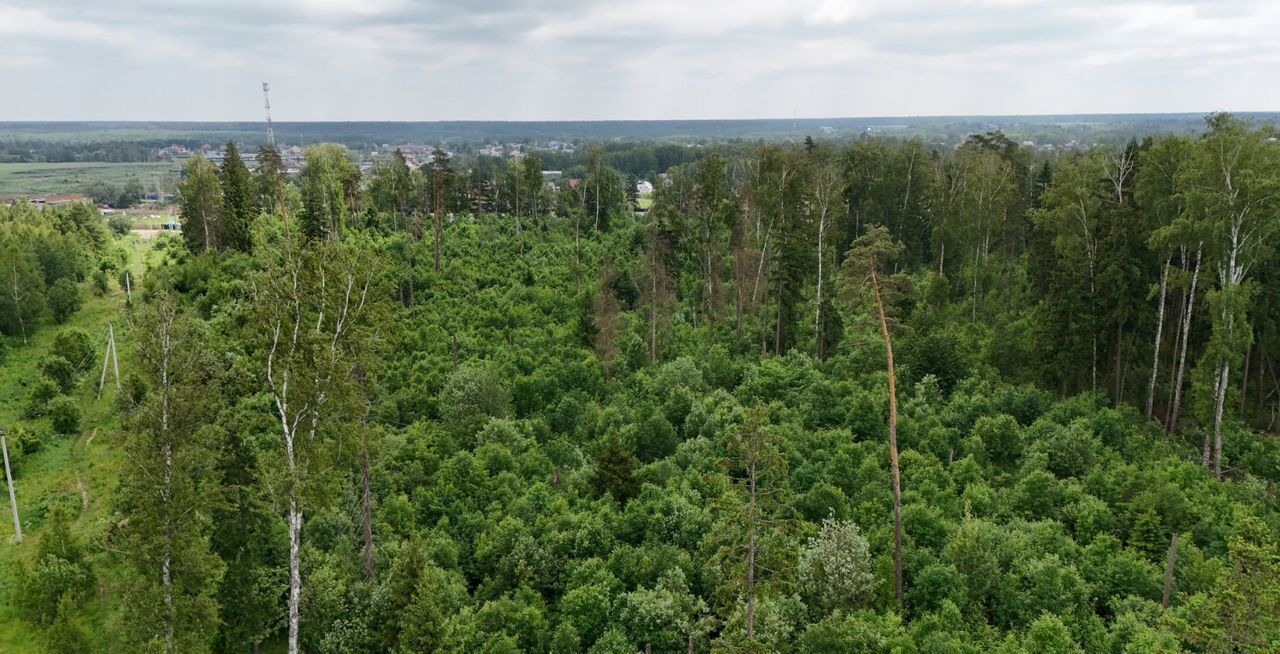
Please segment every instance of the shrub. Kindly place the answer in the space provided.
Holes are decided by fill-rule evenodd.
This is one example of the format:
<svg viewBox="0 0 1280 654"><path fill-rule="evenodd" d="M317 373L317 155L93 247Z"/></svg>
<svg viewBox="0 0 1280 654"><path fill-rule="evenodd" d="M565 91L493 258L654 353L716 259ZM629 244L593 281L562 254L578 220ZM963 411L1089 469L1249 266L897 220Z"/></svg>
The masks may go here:
<svg viewBox="0 0 1280 654"><path fill-rule="evenodd" d="M124 236L129 234L132 228L132 223L128 217L122 214L117 214L110 217L107 222L108 226L112 232L118 236Z"/></svg>
<svg viewBox="0 0 1280 654"><path fill-rule="evenodd" d="M57 354L51 354L42 358L39 365L41 372L49 379L55 382L61 393L67 393L73 388L76 377L76 370L67 359Z"/></svg>
<svg viewBox="0 0 1280 654"><path fill-rule="evenodd" d="M55 432L62 435L73 435L80 431L81 415L79 404L72 398L66 395L55 398L49 402L46 409L47 414L50 418L52 427Z"/></svg>
<svg viewBox="0 0 1280 654"><path fill-rule="evenodd" d="M45 415L48 403L59 395L61 391L58 384L47 376L42 375L30 388L24 415L29 418L37 418Z"/></svg>
<svg viewBox="0 0 1280 654"><path fill-rule="evenodd" d="M48 290L48 303L56 323L62 324L82 306L83 300L78 284L67 278L60 278Z"/></svg>
<svg viewBox="0 0 1280 654"><path fill-rule="evenodd" d="M82 330L74 328L68 328L59 332L55 338L52 348L52 353L63 358L77 369L84 369L88 362L95 357L96 351L92 340L88 334Z"/></svg>
<svg viewBox="0 0 1280 654"><path fill-rule="evenodd" d="M106 271L100 270L96 270L91 277L93 291L96 297L101 297L107 294L110 289L110 281L109 276Z"/></svg>

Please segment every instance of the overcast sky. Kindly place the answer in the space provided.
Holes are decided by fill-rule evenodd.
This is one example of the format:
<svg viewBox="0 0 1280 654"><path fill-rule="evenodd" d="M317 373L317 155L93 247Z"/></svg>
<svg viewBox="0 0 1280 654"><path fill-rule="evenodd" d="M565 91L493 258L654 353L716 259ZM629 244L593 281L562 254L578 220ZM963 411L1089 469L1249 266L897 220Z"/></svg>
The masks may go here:
<svg viewBox="0 0 1280 654"><path fill-rule="evenodd" d="M275 120L490 120L814 117L844 116L1280 110L1280 0L635 0L627 2L572 0L0 0L0 120L258 120L262 114L261 81L270 81Z"/></svg>

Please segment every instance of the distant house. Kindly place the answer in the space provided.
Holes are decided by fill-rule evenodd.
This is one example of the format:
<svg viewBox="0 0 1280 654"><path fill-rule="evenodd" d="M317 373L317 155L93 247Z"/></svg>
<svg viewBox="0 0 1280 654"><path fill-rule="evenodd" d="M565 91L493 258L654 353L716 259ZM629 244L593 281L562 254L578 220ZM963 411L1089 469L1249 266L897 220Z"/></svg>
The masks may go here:
<svg viewBox="0 0 1280 654"><path fill-rule="evenodd" d="M639 180L636 185L638 195L642 197L652 195L654 191L654 187L652 183L646 180Z"/></svg>
<svg viewBox="0 0 1280 654"><path fill-rule="evenodd" d="M86 202L90 201L88 197L83 195L47 195L49 196L35 197L30 199L31 203L35 205L37 209L42 209L46 207L55 207Z"/></svg>
<svg viewBox="0 0 1280 654"><path fill-rule="evenodd" d="M543 170L542 173L544 180L554 180L559 179L562 175L562 171L558 170Z"/></svg>

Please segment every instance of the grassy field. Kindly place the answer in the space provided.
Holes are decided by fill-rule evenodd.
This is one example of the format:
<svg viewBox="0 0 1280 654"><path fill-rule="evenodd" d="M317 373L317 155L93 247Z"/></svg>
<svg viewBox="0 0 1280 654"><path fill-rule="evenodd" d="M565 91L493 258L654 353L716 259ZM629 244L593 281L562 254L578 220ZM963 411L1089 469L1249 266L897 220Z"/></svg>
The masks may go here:
<svg viewBox="0 0 1280 654"><path fill-rule="evenodd" d="M0 195L23 195L74 194L83 193L92 182L99 181L120 185L136 177L147 189L154 186L153 179L168 180L176 179L178 168L171 162L114 163L87 162L83 163L0 163Z"/></svg>
<svg viewBox="0 0 1280 654"><path fill-rule="evenodd" d="M106 621L118 599L119 568L106 560L111 556L93 544L100 543L111 521L111 499L124 457L117 443L119 419L114 413L115 392L110 381L101 399L96 392L107 324L114 321L122 368L128 370L129 331L124 325L125 293L117 288L102 297L94 297L86 291L87 301L65 326L44 325L24 347L19 339L8 339L9 355L0 368L0 425L20 424L29 384L37 377L37 364L61 329L72 327L84 330L98 342L98 358L85 364L87 371L73 395L80 402L84 426L94 426L73 437L47 436L45 448L20 460L14 483L23 524L24 543L15 544L7 494L3 495L3 518L0 522L0 652L38 652L43 650L43 633L20 618L12 600L14 563L33 555L50 508L58 504L69 508L74 519L72 531L90 547L98 577L98 590L85 605L84 621L91 634L104 634ZM130 267L141 277L153 242L131 238L123 240L130 252Z"/></svg>

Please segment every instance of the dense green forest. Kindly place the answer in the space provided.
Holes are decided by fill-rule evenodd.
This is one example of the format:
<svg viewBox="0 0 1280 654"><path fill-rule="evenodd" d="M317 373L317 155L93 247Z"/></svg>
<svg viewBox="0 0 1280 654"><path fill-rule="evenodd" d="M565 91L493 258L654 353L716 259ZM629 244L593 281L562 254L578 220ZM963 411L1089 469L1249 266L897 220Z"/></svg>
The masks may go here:
<svg viewBox="0 0 1280 654"><path fill-rule="evenodd" d="M289 178L270 148L252 173L231 147L223 166L191 159L180 190L183 232L148 243L110 230L91 207L0 209L0 328L5 335L3 413L26 540L0 545L0 641L20 652L536 652L613 654L689 652L1111 654L1274 652L1280 645L1280 385L1276 369L1280 347L1280 147L1274 127L1214 114L1196 137L1172 134L1048 159L998 133L980 133L943 152L916 140L721 146L660 167L652 207L640 212L624 164L598 145L551 183L540 159L436 158L414 171L397 155L363 176L342 145L312 145L300 177Z"/></svg>

